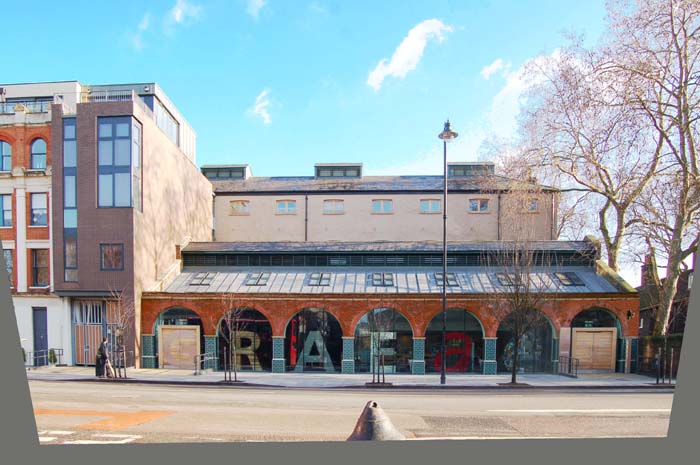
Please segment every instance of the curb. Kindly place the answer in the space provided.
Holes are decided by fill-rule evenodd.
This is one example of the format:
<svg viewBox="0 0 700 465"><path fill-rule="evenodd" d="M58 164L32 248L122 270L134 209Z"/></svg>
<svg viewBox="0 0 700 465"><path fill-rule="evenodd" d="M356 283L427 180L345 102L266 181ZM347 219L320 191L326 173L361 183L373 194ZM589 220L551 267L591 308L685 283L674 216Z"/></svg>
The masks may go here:
<svg viewBox="0 0 700 465"><path fill-rule="evenodd" d="M648 383L636 385L586 385L552 386L522 385L515 386L499 385L406 385L380 386L350 385L328 386L297 386L273 385L258 383L252 383L244 381L233 382L217 381L184 381L162 380L149 380L130 378L104 379L82 378L63 378L55 379L38 377L36 378L28 378L28 381L79 382L165 385L200 386L234 388L296 389L303 390L379 390L384 391L407 390L468 390L472 391L481 390L506 391L549 390L553 391L572 390L674 390L676 385L657 385L653 383Z"/></svg>

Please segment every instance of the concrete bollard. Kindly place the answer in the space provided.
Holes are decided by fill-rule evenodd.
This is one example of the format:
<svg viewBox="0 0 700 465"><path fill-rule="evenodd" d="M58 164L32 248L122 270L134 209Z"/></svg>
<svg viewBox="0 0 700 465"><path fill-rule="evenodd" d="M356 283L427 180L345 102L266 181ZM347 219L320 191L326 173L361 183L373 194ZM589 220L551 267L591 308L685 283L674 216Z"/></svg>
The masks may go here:
<svg viewBox="0 0 700 465"><path fill-rule="evenodd" d="M369 401L364 408L357 422L353 432L347 440L348 441L377 440L375 441L398 440L406 440L405 436L398 431L381 407L374 401Z"/></svg>

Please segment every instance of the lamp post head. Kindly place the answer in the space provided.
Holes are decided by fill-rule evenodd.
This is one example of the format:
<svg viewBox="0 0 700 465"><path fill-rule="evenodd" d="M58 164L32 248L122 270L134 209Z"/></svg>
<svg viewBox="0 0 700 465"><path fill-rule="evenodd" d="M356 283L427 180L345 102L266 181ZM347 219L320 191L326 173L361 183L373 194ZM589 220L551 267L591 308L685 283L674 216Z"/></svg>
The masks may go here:
<svg viewBox="0 0 700 465"><path fill-rule="evenodd" d="M451 140L456 138L459 134L451 130L451 128L449 120L447 120L444 126L444 130L437 136L442 140L447 142Z"/></svg>

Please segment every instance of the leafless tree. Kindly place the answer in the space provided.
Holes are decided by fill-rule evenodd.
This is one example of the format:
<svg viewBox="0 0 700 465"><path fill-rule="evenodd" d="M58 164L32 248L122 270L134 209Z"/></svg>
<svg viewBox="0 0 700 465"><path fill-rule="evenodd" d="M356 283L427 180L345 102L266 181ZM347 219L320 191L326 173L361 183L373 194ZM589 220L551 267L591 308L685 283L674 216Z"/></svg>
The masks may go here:
<svg viewBox="0 0 700 465"><path fill-rule="evenodd" d="M122 352L124 368L127 364L127 358L126 343L135 337L135 326L136 310L133 298L130 296L125 288L117 289L110 285L109 290L110 297L107 301L107 321L115 327L117 345L115 353Z"/></svg>
<svg viewBox="0 0 700 465"><path fill-rule="evenodd" d="M238 382L238 350L237 343L240 339L239 335L241 331L245 330L247 323L242 317L246 309L240 305L240 301L234 294L228 293L224 293L218 298L217 305L220 311L216 313L222 315L219 323L219 333L225 341L226 347L224 361L224 365L225 381L231 381ZM216 319L216 315L210 318ZM216 321L213 326L216 326ZM230 377L233 373L233 378Z"/></svg>

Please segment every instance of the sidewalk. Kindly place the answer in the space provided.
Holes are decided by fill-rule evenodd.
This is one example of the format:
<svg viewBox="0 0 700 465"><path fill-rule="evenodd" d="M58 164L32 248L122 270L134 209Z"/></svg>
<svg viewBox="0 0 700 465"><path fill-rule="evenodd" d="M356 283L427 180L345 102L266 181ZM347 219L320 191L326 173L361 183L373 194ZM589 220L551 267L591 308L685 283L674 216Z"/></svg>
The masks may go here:
<svg viewBox="0 0 700 465"><path fill-rule="evenodd" d="M27 378L31 380L68 381L121 382L202 385L223 385L224 372L206 372L200 375L194 375L192 370L156 369L143 369L127 368L127 380L96 379L94 367L53 367L33 368L27 371ZM554 389L585 389L590 388L609 389L648 389L669 388L669 386L656 386L654 378L634 374L612 373L610 374L582 374L577 378L546 374L524 374L518 376L518 383L526 384L525 388ZM372 374L282 373L254 372L243 372L238 374L238 378L241 382L235 385L245 386L298 388L363 388L372 378ZM433 388L492 389L512 388L501 383L510 383L510 375L447 374L445 387L440 385L439 374L418 375L402 374L386 374L386 383L392 383L392 388L415 389Z"/></svg>

